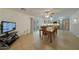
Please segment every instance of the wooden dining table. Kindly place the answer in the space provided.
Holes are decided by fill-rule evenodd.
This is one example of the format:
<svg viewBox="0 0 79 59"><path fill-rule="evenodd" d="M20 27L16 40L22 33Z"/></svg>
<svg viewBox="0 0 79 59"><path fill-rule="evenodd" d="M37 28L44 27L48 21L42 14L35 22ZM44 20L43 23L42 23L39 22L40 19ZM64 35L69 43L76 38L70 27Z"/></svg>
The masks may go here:
<svg viewBox="0 0 79 59"><path fill-rule="evenodd" d="M40 29L40 38L42 35L47 35L50 41L50 44L52 41L57 33L57 27L56 26L41 26L41 29ZM42 33L41 33L42 32ZM42 34L42 35L41 34Z"/></svg>

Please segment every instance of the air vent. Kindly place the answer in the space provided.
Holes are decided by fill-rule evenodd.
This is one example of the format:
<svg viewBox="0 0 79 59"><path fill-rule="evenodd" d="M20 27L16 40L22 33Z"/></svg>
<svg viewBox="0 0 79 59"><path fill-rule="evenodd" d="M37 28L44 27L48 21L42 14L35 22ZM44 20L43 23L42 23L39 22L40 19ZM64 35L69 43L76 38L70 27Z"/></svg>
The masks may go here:
<svg viewBox="0 0 79 59"><path fill-rule="evenodd" d="M25 11L27 9L23 8L21 8L19 9Z"/></svg>

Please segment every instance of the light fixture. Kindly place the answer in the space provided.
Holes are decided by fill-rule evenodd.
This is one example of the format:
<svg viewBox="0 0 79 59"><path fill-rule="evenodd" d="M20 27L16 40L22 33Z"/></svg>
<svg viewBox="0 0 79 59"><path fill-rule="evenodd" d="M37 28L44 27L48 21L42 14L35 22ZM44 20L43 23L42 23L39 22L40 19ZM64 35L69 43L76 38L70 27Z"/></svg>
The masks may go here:
<svg viewBox="0 0 79 59"><path fill-rule="evenodd" d="M45 10L45 12L44 13L46 18L53 16L53 14L56 14L54 13L50 10Z"/></svg>
<svg viewBox="0 0 79 59"><path fill-rule="evenodd" d="M77 19L74 19L74 23L77 23Z"/></svg>
<svg viewBox="0 0 79 59"><path fill-rule="evenodd" d="M45 12L44 13L46 18L50 17L49 16L49 14L50 10L45 10Z"/></svg>
<svg viewBox="0 0 79 59"><path fill-rule="evenodd" d="M48 15L44 16L47 18L50 16Z"/></svg>

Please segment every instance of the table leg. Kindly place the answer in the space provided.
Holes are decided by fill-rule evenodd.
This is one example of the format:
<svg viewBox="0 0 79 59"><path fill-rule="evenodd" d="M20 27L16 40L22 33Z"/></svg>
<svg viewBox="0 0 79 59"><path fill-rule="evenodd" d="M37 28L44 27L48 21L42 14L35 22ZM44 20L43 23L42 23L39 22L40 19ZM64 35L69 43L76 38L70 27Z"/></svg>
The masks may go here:
<svg viewBox="0 0 79 59"><path fill-rule="evenodd" d="M52 42L52 33L49 33L49 38L51 44Z"/></svg>
<svg viewBox="0 0 79 59"><path fill-rule="evenodd" d="M39 31L39 35L41 39L41 31Z"/></svg>

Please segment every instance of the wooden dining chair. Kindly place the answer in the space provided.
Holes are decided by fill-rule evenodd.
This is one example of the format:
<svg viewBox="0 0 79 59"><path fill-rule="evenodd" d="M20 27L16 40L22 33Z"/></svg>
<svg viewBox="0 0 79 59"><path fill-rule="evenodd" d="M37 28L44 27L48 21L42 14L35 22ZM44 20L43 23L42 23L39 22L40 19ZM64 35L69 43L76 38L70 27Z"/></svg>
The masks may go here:
<svg viewBox="0 0 79 59"><path fill-rule="evenodd" d="M42 40L44 36L49 37L46 35L48 35L47 31L46 27L47 28L46 26L42 26L40 30L40 37L42 37ZM42 34L42 35L41 36L41 34Z"/></svg>

